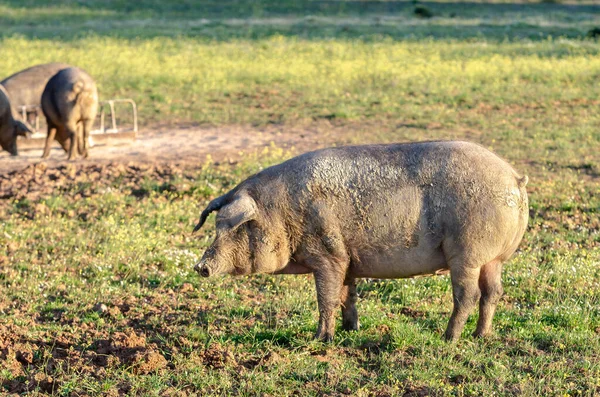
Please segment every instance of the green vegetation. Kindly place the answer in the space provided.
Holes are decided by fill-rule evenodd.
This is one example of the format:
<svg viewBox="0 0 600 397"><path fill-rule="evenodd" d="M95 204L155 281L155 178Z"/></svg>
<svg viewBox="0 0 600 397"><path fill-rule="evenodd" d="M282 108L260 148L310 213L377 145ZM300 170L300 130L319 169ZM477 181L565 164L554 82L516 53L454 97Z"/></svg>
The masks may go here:
<svg viewBox="0 0 600 397"><path fill-rule="evenodd" d="M531 221L521 248L503 274L505 292L494 321L496 335L483 341L470 338L477 317L470 318L464 338L453 346L440 339L453 303L448 277L360 283L361 332L339 332L331 346L312 341L317 315L313 281L304 276L198 279L191 268L213 235L212 225L193 236L190 232L203 204L254 172L293 154L274 148L246 156L234 166L202 163L182 169L172 165L70 164L54 170L37 167L0 179L0 392L66 395L432 395L596 395L600 393L600 42L584 38L589 29L600 25L599 6L580 4L491 4L423 3L435 17L418 20L412 2L172 1L66 1L17 0L0 2L1 46L0 68L5 76L32 64L59 60L85 67L98 81L102 98L131 97L138 101L145 127L157 123L184 123L319 128L334 135L334 144L453 138L473 140L495 150L529 176Z"/></svg>

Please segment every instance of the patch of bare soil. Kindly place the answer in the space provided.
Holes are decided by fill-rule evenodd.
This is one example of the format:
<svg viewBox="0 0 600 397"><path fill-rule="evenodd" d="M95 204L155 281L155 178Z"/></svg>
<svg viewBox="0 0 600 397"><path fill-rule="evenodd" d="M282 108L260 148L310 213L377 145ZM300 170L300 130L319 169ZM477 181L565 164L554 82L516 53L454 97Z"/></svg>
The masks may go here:
<svg viewBox="0 0 600 397"><path fill-rule="evenodd" d="M295 148L300 151L315 149L332 141L327 132L331 130L330 126L313 125L309 128L272 126L257 128L246 126L234 126L203 128L192 126L156 126L142 129L135 141L115 141L107 144L92 146L88 160L78 159L73 162L86 165L111 162L166 163L171 163L192 165L204 163L208 155L215 161L239 158L241 152L251 152L274 144L282 148ZM20 170L32 165L42 163L51 168L67 164L66 154L55 141L48 160L41 160L42 147L29 150L20 150L20 156L12 157L6 152L0 152L0 175L11 171Z"/></svg>
<svg viewBox="0 0 600 397"><path fill-rule="evenodd" d="M78 335L64 335L56 339L49 334L33 340L20 328L9 326L0 326L0 369L9 371L15 378L1 384L5 389L13 393L25 393L37 388L46 393L55 393L60 386L60 375L66 367L99 378L105 377L107 368L128 368L135 374L146 374L158 372L168 367L168 362L155 343L147 342L145 335L139 335L130 329L125 332L117 332L103 339L103 332L93 332L95 341L87 347L82 342L85 332Z"/></svg>
<svg viewBox="0 0 600 397"><path fill-rule="evenodd" d="M104 379L108 373L122 369L135 375L145 375L177 370L178 359L194 360L197 364L213 370L223 370L227 368L243 371L275 365L287 360L274 351L253 355L236 352L229 346L216 342L205 345L201 342L188 339L180 334L196 316L199 306L181 305L177 295L191 293L188 286L176 291L164 290L140 299L130 296L125 299L116 298L103 304L107 309L101 315L110 326L94 323L83 322L80 315L69 320L65 318L54 319L53 323L63 325L71 322L74 329L48 330L32 330L35 318L19 317L24 325L0 324L0 370L10 373L12 379L0 380L0 389L10 393L26 394L37 389L43 394L56 394L69 374ZM116 386L108 395L126 395L130 385L124 383ZM100 305L96 305L87 309L97 311Z"/></svg>
<svg viewBox="0 0 600 397"><path fill-rule="evenodd" d="M0 176L0 199L11 200L19 200L26 199L32 201L79 186L79 192L75 192L71 198L76 200L91 194L95 191L105 189L118 178L120 189L130 188L133 194L140 197L149 193L139 186L140 180L147 177L162 184L162 189L171 191L178 189L169 183L172 177L181 175L182 169L176 165L141 163L130 162L125 164L117 162L95 163L83 162L85 163L69 163L58 165L52 169L47 163L30 164L23 169L11 171ZM91 190L84 187L93 186ZM42 207L37 209L43 211Z"/></svg>

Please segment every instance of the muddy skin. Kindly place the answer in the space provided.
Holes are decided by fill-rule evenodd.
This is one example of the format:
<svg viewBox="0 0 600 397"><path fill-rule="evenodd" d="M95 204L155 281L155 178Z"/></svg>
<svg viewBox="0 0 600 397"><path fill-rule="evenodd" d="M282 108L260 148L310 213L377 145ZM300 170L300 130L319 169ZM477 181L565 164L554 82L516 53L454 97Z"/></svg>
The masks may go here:
<svg viewBox="0 0 600 397"><path fill-rule="evenodd" d="M75 146L78 153L84 158L88 156L88 138L98 110L98 95L95 81L84 71L74 67L61 70L49 80L42 95L42 109L48 125L48 133L42 158L48 158L51 143L55 138L68 154L68 159L72 160L75 156Z"/></svg>
<svg viewBox="0 0 600 397"><path fill-rule="evenodd" d="M359 278L404 278L450 272L452 283L454 308L444 336L448 340L457 340L461 335L467 318L479 301L480 313L475 335L484 336L490 333L495 308L502 294L501 275L502 265L517 249L526 228L528 219L527 178L519 176L510 165L486 149L468 142L441 141L403 144L358 146L326 149L307 153L265 170L245 180L228 193L212 201L203 212L195 231L202 226L210 212L217 211L215 239L195 268L204 277L222 274L240 275L257 273L288 274L313 273L315 280L320 318L316 338L328 341L334 337L335 313L341 306L344 329L358 329L355 280Z"/></svg>
<svg viewBox="0 0 600 397"><path fill-rule="evenodd" d="M15 118L14 110L11 105L10 97L4 88L0 84L0 147L8 152L13 156L18 156L17 141L17 137L21 135L25 137L32 133L32 128Z"/></svg>

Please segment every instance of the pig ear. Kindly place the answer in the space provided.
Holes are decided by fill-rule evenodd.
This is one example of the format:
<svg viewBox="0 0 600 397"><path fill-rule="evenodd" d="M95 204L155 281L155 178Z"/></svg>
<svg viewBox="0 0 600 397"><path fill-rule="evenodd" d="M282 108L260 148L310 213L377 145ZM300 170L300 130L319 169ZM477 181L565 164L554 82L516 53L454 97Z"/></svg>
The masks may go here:
<svg viewBox="0 0 600 397"><path fill-rule="evenodd" d="M211 212L220 210L224 205L228 198L228 194L218 197L211 201L201 215L198 223L193 230L194 233L199 230L203 225Z"/></svg>
<svg viewBox="0 0 600 397"><path fill-rule="evenodd" d="M219 211L218 218L226 222L226 226L231 229L234 230L243 224L251 220L256 219L257 211L256 201L246 194L244 194L227 205L225 206Z"/></svg>

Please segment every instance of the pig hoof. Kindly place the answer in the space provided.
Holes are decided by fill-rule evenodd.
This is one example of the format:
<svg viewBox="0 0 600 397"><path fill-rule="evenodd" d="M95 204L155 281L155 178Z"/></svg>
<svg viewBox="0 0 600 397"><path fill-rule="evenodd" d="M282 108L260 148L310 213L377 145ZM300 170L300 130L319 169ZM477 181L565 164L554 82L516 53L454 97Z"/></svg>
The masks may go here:
<svg viewBox="0 0 600 397"><path fill-rule="evenodd" d="M459 335L455 335L447 331L446 331L444 335L444 339L448 342L452 343L457 341L459 339Z"/></svg>
<svg viewBox="0 0 600 397"><path fill-rule="evenodd" d="M315 339L317 339L325 343L329 343L333 341L333 335L327 333L322 335L317 334L315 337Z"/></svg>
<svg viewBox="0 0 600 397"><path fill-rule="evenodd" d="M358 331L360 327L358 322L356 321L344 321L342 325L343 330L348 331Z"/></svg>
<svg viewBox="0 0 600 397"><path fill-rule="evenodd" d="M476 331L473 333L473 337L476 338L486 338L490 336L491 334L491 332L480 332Z"/></svg>

